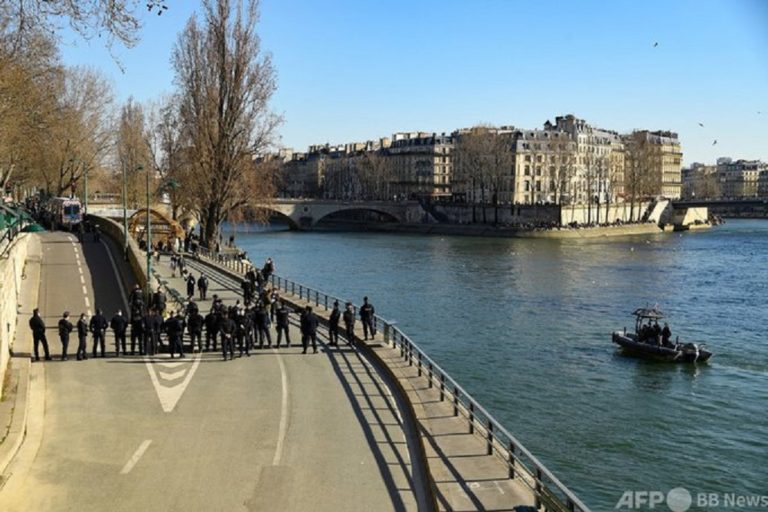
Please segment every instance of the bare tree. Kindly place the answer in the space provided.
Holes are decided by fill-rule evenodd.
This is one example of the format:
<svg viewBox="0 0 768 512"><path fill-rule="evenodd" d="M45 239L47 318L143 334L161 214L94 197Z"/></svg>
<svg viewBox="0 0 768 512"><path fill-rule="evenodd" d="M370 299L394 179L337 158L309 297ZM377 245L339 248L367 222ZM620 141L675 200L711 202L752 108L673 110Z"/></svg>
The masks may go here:
<svg viewBox="0 0 768 512"><path fill-rule="evenodd" d="M280 119L269 110L268 103L276 87L275 74L270 57L262 51L256 28L258 17L258 1L251 0L234 4L229 0L203 0L204 21L201 25L195 16L191 17L179 38L173 54L173 62L180 101L180 117L183 135L189 152L191 167L180 186L195 191L198 203L194 207L200 218L204 242L210 246L218 237L220 223L238 209L271 198L274 184L267 182L272 176L263 176L253 162L253 157L266 151L270 145Z"/></svg>
<svg viewBox="0 0 768 512"><path fill-rule="evenodd" d="M384 154L379 150L374 151L365 151L356 157L356 164L364 197L373 200L386 200L391 199L391 183L394 178L394 172L391 159Z"/></svg>

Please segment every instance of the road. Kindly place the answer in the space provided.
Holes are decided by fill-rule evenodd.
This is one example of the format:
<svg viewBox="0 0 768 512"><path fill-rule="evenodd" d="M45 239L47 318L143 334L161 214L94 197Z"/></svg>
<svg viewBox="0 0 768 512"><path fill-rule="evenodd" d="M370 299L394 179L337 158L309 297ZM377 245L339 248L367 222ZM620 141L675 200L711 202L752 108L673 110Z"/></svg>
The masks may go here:
<svg viewBox="0 0 768 512"><path fill-rule="evenodd" d="M413 510L417 508L411 483L411 466L398 412L385 386L359 353L347 348L329 350L325 347L316 355L302 355L296 343L289 349L254 351L252 357L223 362L219 353L189 354L185 360L170 360L165 353L154 357L115 357L111 334L107 338L108 358L92 359L89 338L89 361L57 361L61 350L55 327L62 311L68 309L74 317L101 307L109 319L118 308L125 308L124 296L108 243L88 241L81 245L68 233L46 233L42 235L43 256L39 300L55 362L41 362L44 378L30 397L45 416L31 417L26 441L9 469L10 477L0 493L0 510L22 511L95 510L353 510ZM236 296L213 283L209 294L218 293L229 302ZM170 279L168 267L162 264L158 268L175 288L181 289L181 279ZM208 312L209 301L201 303L201 311ZM76 343L73 337L69 352L73 355Z"/></svg>

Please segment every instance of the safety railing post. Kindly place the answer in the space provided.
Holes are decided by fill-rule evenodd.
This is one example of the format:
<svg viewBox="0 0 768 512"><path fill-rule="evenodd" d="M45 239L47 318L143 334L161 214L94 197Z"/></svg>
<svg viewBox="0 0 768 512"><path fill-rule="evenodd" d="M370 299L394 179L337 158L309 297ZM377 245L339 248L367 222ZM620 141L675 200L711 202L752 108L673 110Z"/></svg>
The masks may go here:
<svg viewBox="0 0 768 512"><path fill-rule="evenodd" d="M491 455L493 452L493 424L491 419L487 419L487 455Z"/></svg>
<svg viewBox="0 0 768 512"><path fill-rule="evenodd" d="M440 402L444 401L445 395L445 374L441 372L440 377Z"/></svg>
<svg viewBox="0 0 768 512"><path fill-rule="evenodd" d="M453 399L454 407L454 416L458 416L459 412L458 403L459 405L459 391L458 386L454 385L453 389L454 401Z"/></svg>
<svg viewBox="0 0 768 512"><path fill-rule="evenodd" d="M470 434L474 433L474 402L470 400L469 407L469 432Z"/></svg>
<svg viewBox="0 0 768 512"><path fill-rule="evenodd" d="M509 476L510 480L515 478L515 458L514 454L515 448L514 442L510 441L508 447L508 458Z"/></svg>

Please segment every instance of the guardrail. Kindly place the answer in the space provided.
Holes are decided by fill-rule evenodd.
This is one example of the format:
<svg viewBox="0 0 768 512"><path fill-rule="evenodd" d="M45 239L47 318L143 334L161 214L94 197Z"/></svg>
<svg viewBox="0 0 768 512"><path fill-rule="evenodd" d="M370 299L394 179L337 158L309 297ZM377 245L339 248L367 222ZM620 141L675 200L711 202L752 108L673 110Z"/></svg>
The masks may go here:
<svg viewBox="0 0 768 512"><path fill-rule="evenodd" d="M391 321L375 314L373 323L376 331L382 330L385 341L400 352L401 357L411 366L416 366L418 375L427 380L429 388L436 388L439 392L441 401L447 401L453 405L453 416L463 416L467 421L468 431L485 439L488 455L496 454L507 464L509 479L519 478L534 494L536 508L555 512L590 512L589 508L580 500L550 471L440 366L425 353ZM270 280L274 287L329 310L335 300L343 304L350 302L276 275L271 275ZM225 257L200 247L198 255L242 275L250 266L249 262L233 258Z"/></svg>

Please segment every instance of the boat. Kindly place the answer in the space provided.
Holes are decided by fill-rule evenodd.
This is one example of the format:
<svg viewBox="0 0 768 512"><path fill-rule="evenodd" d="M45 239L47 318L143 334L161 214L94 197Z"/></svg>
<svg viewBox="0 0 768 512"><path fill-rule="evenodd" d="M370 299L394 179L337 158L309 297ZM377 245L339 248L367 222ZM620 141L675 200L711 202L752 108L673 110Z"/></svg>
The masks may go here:
<svg viewBox="0 0 768 512"><path fill-rule="evenodd" d="M713 353L707 349L704 343L682 342L677 337L673 343L670 339L664 344L659 336L649 335L642 336L643 328L647 329L651 322L657 322L665 316L657 306L652 308L638 308L632 313L636 319L634 333L628 332L626 328L622 331L614 331L612 335L612 341L618 345L625 354L635 357L660 361L679 363L689 363L706 362L712 357Z"/></svg>

